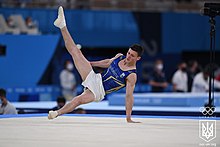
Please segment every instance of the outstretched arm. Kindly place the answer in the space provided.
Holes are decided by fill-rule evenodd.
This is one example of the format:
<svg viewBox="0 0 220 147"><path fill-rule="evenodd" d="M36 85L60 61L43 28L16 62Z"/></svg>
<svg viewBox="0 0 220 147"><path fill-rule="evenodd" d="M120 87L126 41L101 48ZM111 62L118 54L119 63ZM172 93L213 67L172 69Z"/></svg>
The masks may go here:
<svg viewBox="0 0 220 147"><path fill-rule="evenodd" d="M132 110L134 101L133 92L134 92L135 84L137 79L137 75L133 73L131 74L127 77L126 86L126 119L128 123L138 123L140 122L136 122L131 119Z"/></svg>
<svg viewBox="0 0 220 147"><path fill-rule="evenodd" d="M108 59L97 61L90 62L91 65L96 67L107 68L108 68L113 61L117 58L123 54L119 53L116 55L116 56L110 59Z"/></svg>
<svg viewBox="0 0 220 147"><path fill-rule="evenodd" d="M106 60L94 61L90 62L91 65L95 67L98 67L105 68L109 67L110 63L111 65L112 60L110 59L104 59Z"/></svg>

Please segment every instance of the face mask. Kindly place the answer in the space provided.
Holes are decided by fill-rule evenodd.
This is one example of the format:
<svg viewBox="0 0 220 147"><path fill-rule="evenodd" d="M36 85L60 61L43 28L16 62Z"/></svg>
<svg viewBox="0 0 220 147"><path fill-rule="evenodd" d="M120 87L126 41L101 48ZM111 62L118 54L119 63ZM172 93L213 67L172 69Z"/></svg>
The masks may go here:
<svg viewBox="0 0 220 147"><path fill-rule="evenodd" d="M71 71L72 69L73 71L73 64L69 63L67 66L67 69Z"/></svg>
<svg viewBox="0 0 220 147"><path fill-rule="evenodd" d="M157 66L156 64L156 68L159 70L162 70L163 68L163 64L159 64Z"/></svg>

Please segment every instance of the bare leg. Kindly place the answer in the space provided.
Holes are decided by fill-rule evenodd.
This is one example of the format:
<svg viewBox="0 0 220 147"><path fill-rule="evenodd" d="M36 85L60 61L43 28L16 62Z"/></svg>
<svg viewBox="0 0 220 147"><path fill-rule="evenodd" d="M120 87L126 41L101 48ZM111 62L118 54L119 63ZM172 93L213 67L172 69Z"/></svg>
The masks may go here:
<svg viewBox="0 0 220 147"><path fill-rule="evenodd" d="M64 41L65 41L65 45L68 51L71 55L75 65L83 81L85 80L88 74L89 74L92 69L92 67L90 63L84 56L81 51L82 50L79 50L73 40L68 31L67 27L65 27L61 29L61 31Z"/></svg>
<svg viewBox="0 0 220 147"><path fill-rule="evenodd" d="M73 111L76 107L80 105L89 103L94 101L95 99L94 95L91 91L87 89L86 91L85 91L80 95L76 97L63 107L57 111L58 113L58 115L60 115L68 113Z"/></svg>
<svg viewBox="0 0 220 147"><path fill-rule="evenodd" d="M91 91L87 89L88 90L86 90L80 95L76 97L63 107L57 111L49 111L48 115L48 119L53 119L59 116L60 115L65 114L71 112L78 106L82 104L86 104L94 101L95 100L95 96L94 95Z"/></svg>
<svg viewBox="0 0 220 147"><path fill-rule="evenodd" d="M75 65L78 71L81 76L82 80L84 81L92 69L92 67L89 61L83 56L82 52L78 49L69 32L66 26L66 23L63 9L60 5L58 12L58 18L55 20L54 25L59 28L60 28L65 44L66 47L68 51L71 55L73 59Z"/></svg>
<svg viewBox="0 0 220 147"><path fill-rule="evenodd" d="M58 17L53 24L59 28L60 28L63 38L65 42L65 45L68 51L71 55L73 59L75 65L83 81L85 80L87 76L92 70L92 66L91 66L89 61L84 57L82 53L77 47L75 43L70 35L68 30L66 26L65 18L64 14L63 9L62 7L59 7ZM49 111L48 118L48 119L52 119L58 116L72 111L78 106L82 104L86 104L87 103L92 102L95 100L95 96L94 95L90 90L86 90L80 95L76 97L62 108L60 110L56 111Z"/></svg>
<svg viewBox="0 0 220 147"><path fill-rule="evenodd" d="M60 28L65 44L66 47L68 51L71 55L73 59L75 65L83 81L85 80L87 76L92 70L92 66L91 66L89 61L83 56L82 52L78 49L69 32L66 26L65 16L64 15L63 8L59 6L58 17L53 24L59 28ZM90 90L86 90L80 95L76 97L62 108L60 110L56 111L49 111L48 118L48 119L52 119L58 116L72 111L78 106L82 104L86 104L87 103L92 102L95 100L95 96L94 95Z"/></svg>

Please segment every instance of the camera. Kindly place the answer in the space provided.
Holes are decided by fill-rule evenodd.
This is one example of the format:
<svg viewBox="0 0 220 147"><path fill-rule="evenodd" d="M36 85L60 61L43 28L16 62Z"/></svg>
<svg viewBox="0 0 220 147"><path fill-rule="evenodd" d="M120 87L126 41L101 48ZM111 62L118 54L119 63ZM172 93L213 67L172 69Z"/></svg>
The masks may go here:
<svg viewBox="0 0 220 147"><path fill-rule="evenodd" d="M220 3L204 3L203 14L204 15L212 17L219 16L220 16Z"/></svg>

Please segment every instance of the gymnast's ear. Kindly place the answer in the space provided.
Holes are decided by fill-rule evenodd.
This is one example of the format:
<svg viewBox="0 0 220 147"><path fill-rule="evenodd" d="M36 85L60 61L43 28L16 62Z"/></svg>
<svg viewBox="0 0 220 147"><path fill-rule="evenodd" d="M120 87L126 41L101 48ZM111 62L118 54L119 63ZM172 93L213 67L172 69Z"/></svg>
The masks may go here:
<svg viewBox="0 0 220 147"><path fill-rule="evenodd" d="M137 61L141 59L141 57L139 55L137 58Z"/></svg>

